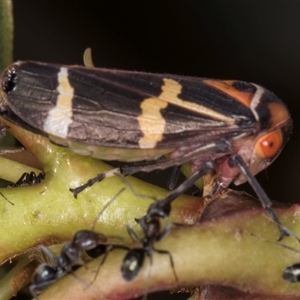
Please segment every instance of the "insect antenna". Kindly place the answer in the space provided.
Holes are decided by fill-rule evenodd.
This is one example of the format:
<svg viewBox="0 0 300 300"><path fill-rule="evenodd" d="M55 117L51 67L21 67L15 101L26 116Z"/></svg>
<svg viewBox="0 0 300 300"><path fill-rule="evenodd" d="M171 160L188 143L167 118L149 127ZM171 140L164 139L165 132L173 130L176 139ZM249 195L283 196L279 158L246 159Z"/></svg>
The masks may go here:
<svg viewBox="0 0 300 300"><path fill-rule="evenodd" d="M126 188L124 187L118 191L117 194L115 194L113 198L112 198L106 203L102 209L97 215L93 223L92 230L93 232L94 230L96 225L99 219L102 214L107 208L120 194L124 192Z"/></svg>
<svg viewBox="0 0 300 300"><path fill-rule="evenodd" d="M7 202L13 206L15 204L9 200L1 191L0 194Z"/></svg>
<svg viewBox="0 0 300 300"><path fill-rule="evenodd" d="M290 283L295 283L300 282L300 263L296 263L294 264L289 266L284 269L281 276L286 281ZM271 243L282 247L284 248L300 254L300 250L298 250L295 248L279 242L275 242L268 240L267 240L252 233L251 234L251 235L265 242Z"/></svg>
<svg viewBox="0 0 300 300"><path fill-rule="evenodd" d="M96 251L92 252L87 252L88 256L90 253L95 256L95 252L98 252L99 255L97 257L104 253L104 255L96 271L95 275L93 279L89 284L90 286L95 281L99 273L102 266L105 262L108 255L110 251L117 247L120 248L124 248L121 246L115 246L109 245L104 248L102 244L98 244L94 249L89 249L89 251L94 250ZM102 214L106 209L120 194L124 192L126 188L124 187L121 189L120 189L116 195L106 203L102 209L97 215L95 219L92 227L92 231L94 231L96 226L97 222Z"/></svg>
<svg viewBox="0 0 300 300"><path fill-rule="evenodd" d="M292 265L287 267L286 268L282 273L282 278L286 281L292 283L300 282L300 263L296 263ZM294 248L289 246L282 243L278 243L280 246L295 252L300 254L300 251Z"/></svg>

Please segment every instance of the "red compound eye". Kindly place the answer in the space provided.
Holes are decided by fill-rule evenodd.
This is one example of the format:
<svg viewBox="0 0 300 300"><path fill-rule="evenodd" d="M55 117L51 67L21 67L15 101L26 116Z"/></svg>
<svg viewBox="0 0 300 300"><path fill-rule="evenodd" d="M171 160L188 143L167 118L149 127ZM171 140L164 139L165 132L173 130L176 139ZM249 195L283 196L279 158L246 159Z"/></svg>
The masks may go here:
<svg viewBox="0 0 300 300"><path fill-rule="evenodd" d="M275 156L280 150L282 146L283 140L282 134L280 130L275 130L277 131L272 132L261 137L258 141L255 146L255 151L260 157L267 158L271 158Z"/></svg>

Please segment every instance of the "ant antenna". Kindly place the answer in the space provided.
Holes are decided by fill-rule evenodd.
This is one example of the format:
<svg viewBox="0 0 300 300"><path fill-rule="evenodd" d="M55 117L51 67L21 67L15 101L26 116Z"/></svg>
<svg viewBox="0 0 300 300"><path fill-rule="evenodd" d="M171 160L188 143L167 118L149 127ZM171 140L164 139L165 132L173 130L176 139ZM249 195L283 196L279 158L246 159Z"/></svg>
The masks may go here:
<svg viewBox="0 0 300 300"><path fill-rule="evenodd" d="M12 202L5 196L4 195L1 191L0 194L7 202L13 206L14 206L14 203Z"/></svg>
<svg viewBox="0 0 300 300"><path fill-rule="evenodd" d="M293 283L300 282L300 263L296 263L292 265L285 268L281 275L284 280L290 283ZM251 235L265 242L271 243L277 245L278 245L284 248L300 254L300 250L298 250L292 247L285 244L279 242L275 242L267 240L263 238L259 237L252 233L251 234Z"/></svg>
<svg viewBox="0 0 300 300"><path fill-rule="evenodd" d="M97 222L98 222L99 219L102 214L106 209L120 194L124 192L126 188L124 187L121 189L120 189L116 195L106 203L102 209L97 215L93 223L92 230L94 230Z"/></svg>

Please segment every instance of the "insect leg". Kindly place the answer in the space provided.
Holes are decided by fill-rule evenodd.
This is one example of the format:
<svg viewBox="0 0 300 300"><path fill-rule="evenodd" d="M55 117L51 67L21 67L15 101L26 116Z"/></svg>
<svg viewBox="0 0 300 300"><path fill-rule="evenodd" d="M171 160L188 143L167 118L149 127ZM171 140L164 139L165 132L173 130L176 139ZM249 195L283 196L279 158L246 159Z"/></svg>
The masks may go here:
<svg viewBox="0 0 300 300"><path fill-rule="evenodd" d="M45 256L49 258L55 263L57 263L57 257L50 249L43 245L40 245L39 248L43 254Z"/></svg>
<svg viewBox="0 0 300 300"><path fill-rule="evenodd" d="M128 233L134 241L138 242L138 243L142 244L142 241L141 240L136 233L130 226L126 225L126 228Z"/></svg>
<svg viewBox="0 0 300 300"><path fill-rule="evenodd" d="M167 188L170 190L171 190L175 189L176 185L177 184L180 173L180 170L181 166L174 166L173 168L172 166L171 174L167 184Z"/></svg>
<svg viewBox="0 0 300 300"><path fill-rule="evenodd" d="M97 176L91 179L90 179L84 184L75 188L69 188L69 189L73 194L76 199L77 197L77 195L88 187L89 187L96 183L97 182L99 182L106 178L108 178L122 173L120 168L116 168L107 172L98 174Z"/></svg>
<svg viewBox="0 0 300 300"><path fill-rule="evenodd" d="M153 248L153 252L154 251L161 254L167 254L169 257L170 261L170 265L171 265L174 276L177 282L179 281L178 278L177 274L175 270L175 266L174 263L173 258L170 252L166 250L160 250Z"/></svg>
<svg viewBox="0 0 300 300"><path fill-rule="evenodd" d="M32 295L35 300L39 300L37 293L37 288L35 284L31 284L29 287L30 294Z"/></svg>
<svg viewBox="0 0 300 300"><path fill-rule="evenodd" d="M297 235L287 228L281 224L276 213L275 212L272 207L272 204L269 198L253 175L252 175L247 166L239 154L233 154L230 158L230 163L234 166L238 166L243 174L246 176L249 183L257 195L263 207L267 212L271 219L277 226L279 230L280 233L279 240L281 240L286 236L290 236L294 238L299 242L300 242L300 240L297 236Z"/></svg>
<svg viewBox="0 0 300 300"><path fill-rule="evenodd" d="M169 233L172 227L172 223L171 223L167 225L164 230L160 232L156 238L156 241L160 241L164 239Z"/></svg>
<svg viewBox="0 0 300 300"><path fill-rule="evenodd" d="M99 273L101 268L105 262L109 253L110 252L115 249L122 249L128 251L132 250L128 247L120 245L106 245L106 251L105 249L104 255L96 271L94 278L88 285L89 286L94 283ZM102 254L103 254L102 252L99 256Z"/></svg>
<svg viewBox="0 0 300 300"><path fill-rule="evenodd" d="M93 279L88 285L89 287L92 283L93 284L97 277L103 264L104 264L108 255L111 250L113 250L113 246L111 245L110 245L106 247L106 250L102 259L96 271L95 275Z"/></svg>
<svg viewBox="0 0 300 300"><path fill-rule="evenodd" d="M196 171L174 190L168 193L168 195L164 198L163 202L171 202L174 200L188 189L201 177L210 172L214 168L214 164L213 161L207 161L202 164L202 165L200 169Z"/></svg>
<svg viewBox="0 0 300 300"><path fill-rule="evenodd" d="M160 170L179 165L192 160L196 157L209 157L213 152L222 153L226 153L230 151L232 145L228 140L224 139L220 139L216 144L216 142L205 145L198 148L181 156L175 158L159 160L147 162L142 162L138 164L124 165L114 169L110 170L107 172L98 174L97 176L89 180L84 184L78 187L69 189L73 194L76 199L77 195L85 189L102 180L119 174L127 175L131 175L138 172L150 172L156 170Z"/></svg>
<svg viewBox="0 0 300 300"><path fill-rule="evenodd" d="M230 153L232 145L228 140L224 139L220 139L216 144L216 142L212 143L202 146L200 146L194 150L186 153L181 156L169 159L159 160L143 163L131 165L125 165L120 167L121 171L121 174L126 175L130 175L139 172L150 172L156 170L162 170L171 167L183 164L191 161L197 157L204 157L202 158L210 157L212 153Z"/></svg>
<svg viewBox="0 0 300 300"><path fill-rule="evenodd" d="M23 183L24 182L28 182L29 180L29 178L30 174L26 172L25 173L24 172L18 180L16 180L18 181L9 185L8 184L8 188L21 186Z"/></svg>

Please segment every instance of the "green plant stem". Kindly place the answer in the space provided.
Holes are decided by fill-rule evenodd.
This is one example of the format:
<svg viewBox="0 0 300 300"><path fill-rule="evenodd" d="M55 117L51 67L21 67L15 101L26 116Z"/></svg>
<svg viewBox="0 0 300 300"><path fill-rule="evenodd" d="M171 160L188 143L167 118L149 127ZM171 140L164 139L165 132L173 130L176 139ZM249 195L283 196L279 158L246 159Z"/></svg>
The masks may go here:
<svg viewBox="0 0 300 300"><path fill-rule="evenodd" d="M13 36L13 22L12 5L12 1L10 0L1 0L0 3L0 73L10 64L12 63Z"/></svg>
<svg viewBox="0 0 300 300"><path fill-rule="evenodd" d="M18 291L26 284L30 282L32 273L37 266L37 262L31 262L28 258L24 258L19 260L16 266L0 280L0 299L3 300L8 300L14 296L16 296Z"/></svg>
<svg viewBox="0 0 300 300"><path fill-rule="evenodd" d="M45 293L41 295L39 299L110 299L130 299L148 292L178 288L184 286L219 285L230 286L254 294L258 294L271 297L293 297L299 295L299 284L290 284L281 279L281 273L288 266L300 260L299 254L284 248L275 243L266 242L258 237L275 240L278 235L276 228L265 216L261 210L248 210L205 222L197 226L175 228L165 240L155 244L156 248L170 251L173 257L176 271L180 282L176 282L167 256L155 253L152 267L149 266L149 260L147 259L139 275L131 282L127 282L121 277L120 267L125 254L124 250L113 250L108 256L95 282L87 289L73 276L67 276L48 289ZM94 278L95 272L102 258L98 258L77 271L76 275L86 283L90 283ZM293 214L299 210L299 206L277 212L286 225L294 229L293 221ZM291 243L297 248L296 242ZM150 267L150 279L148 276Z"/></svg>

